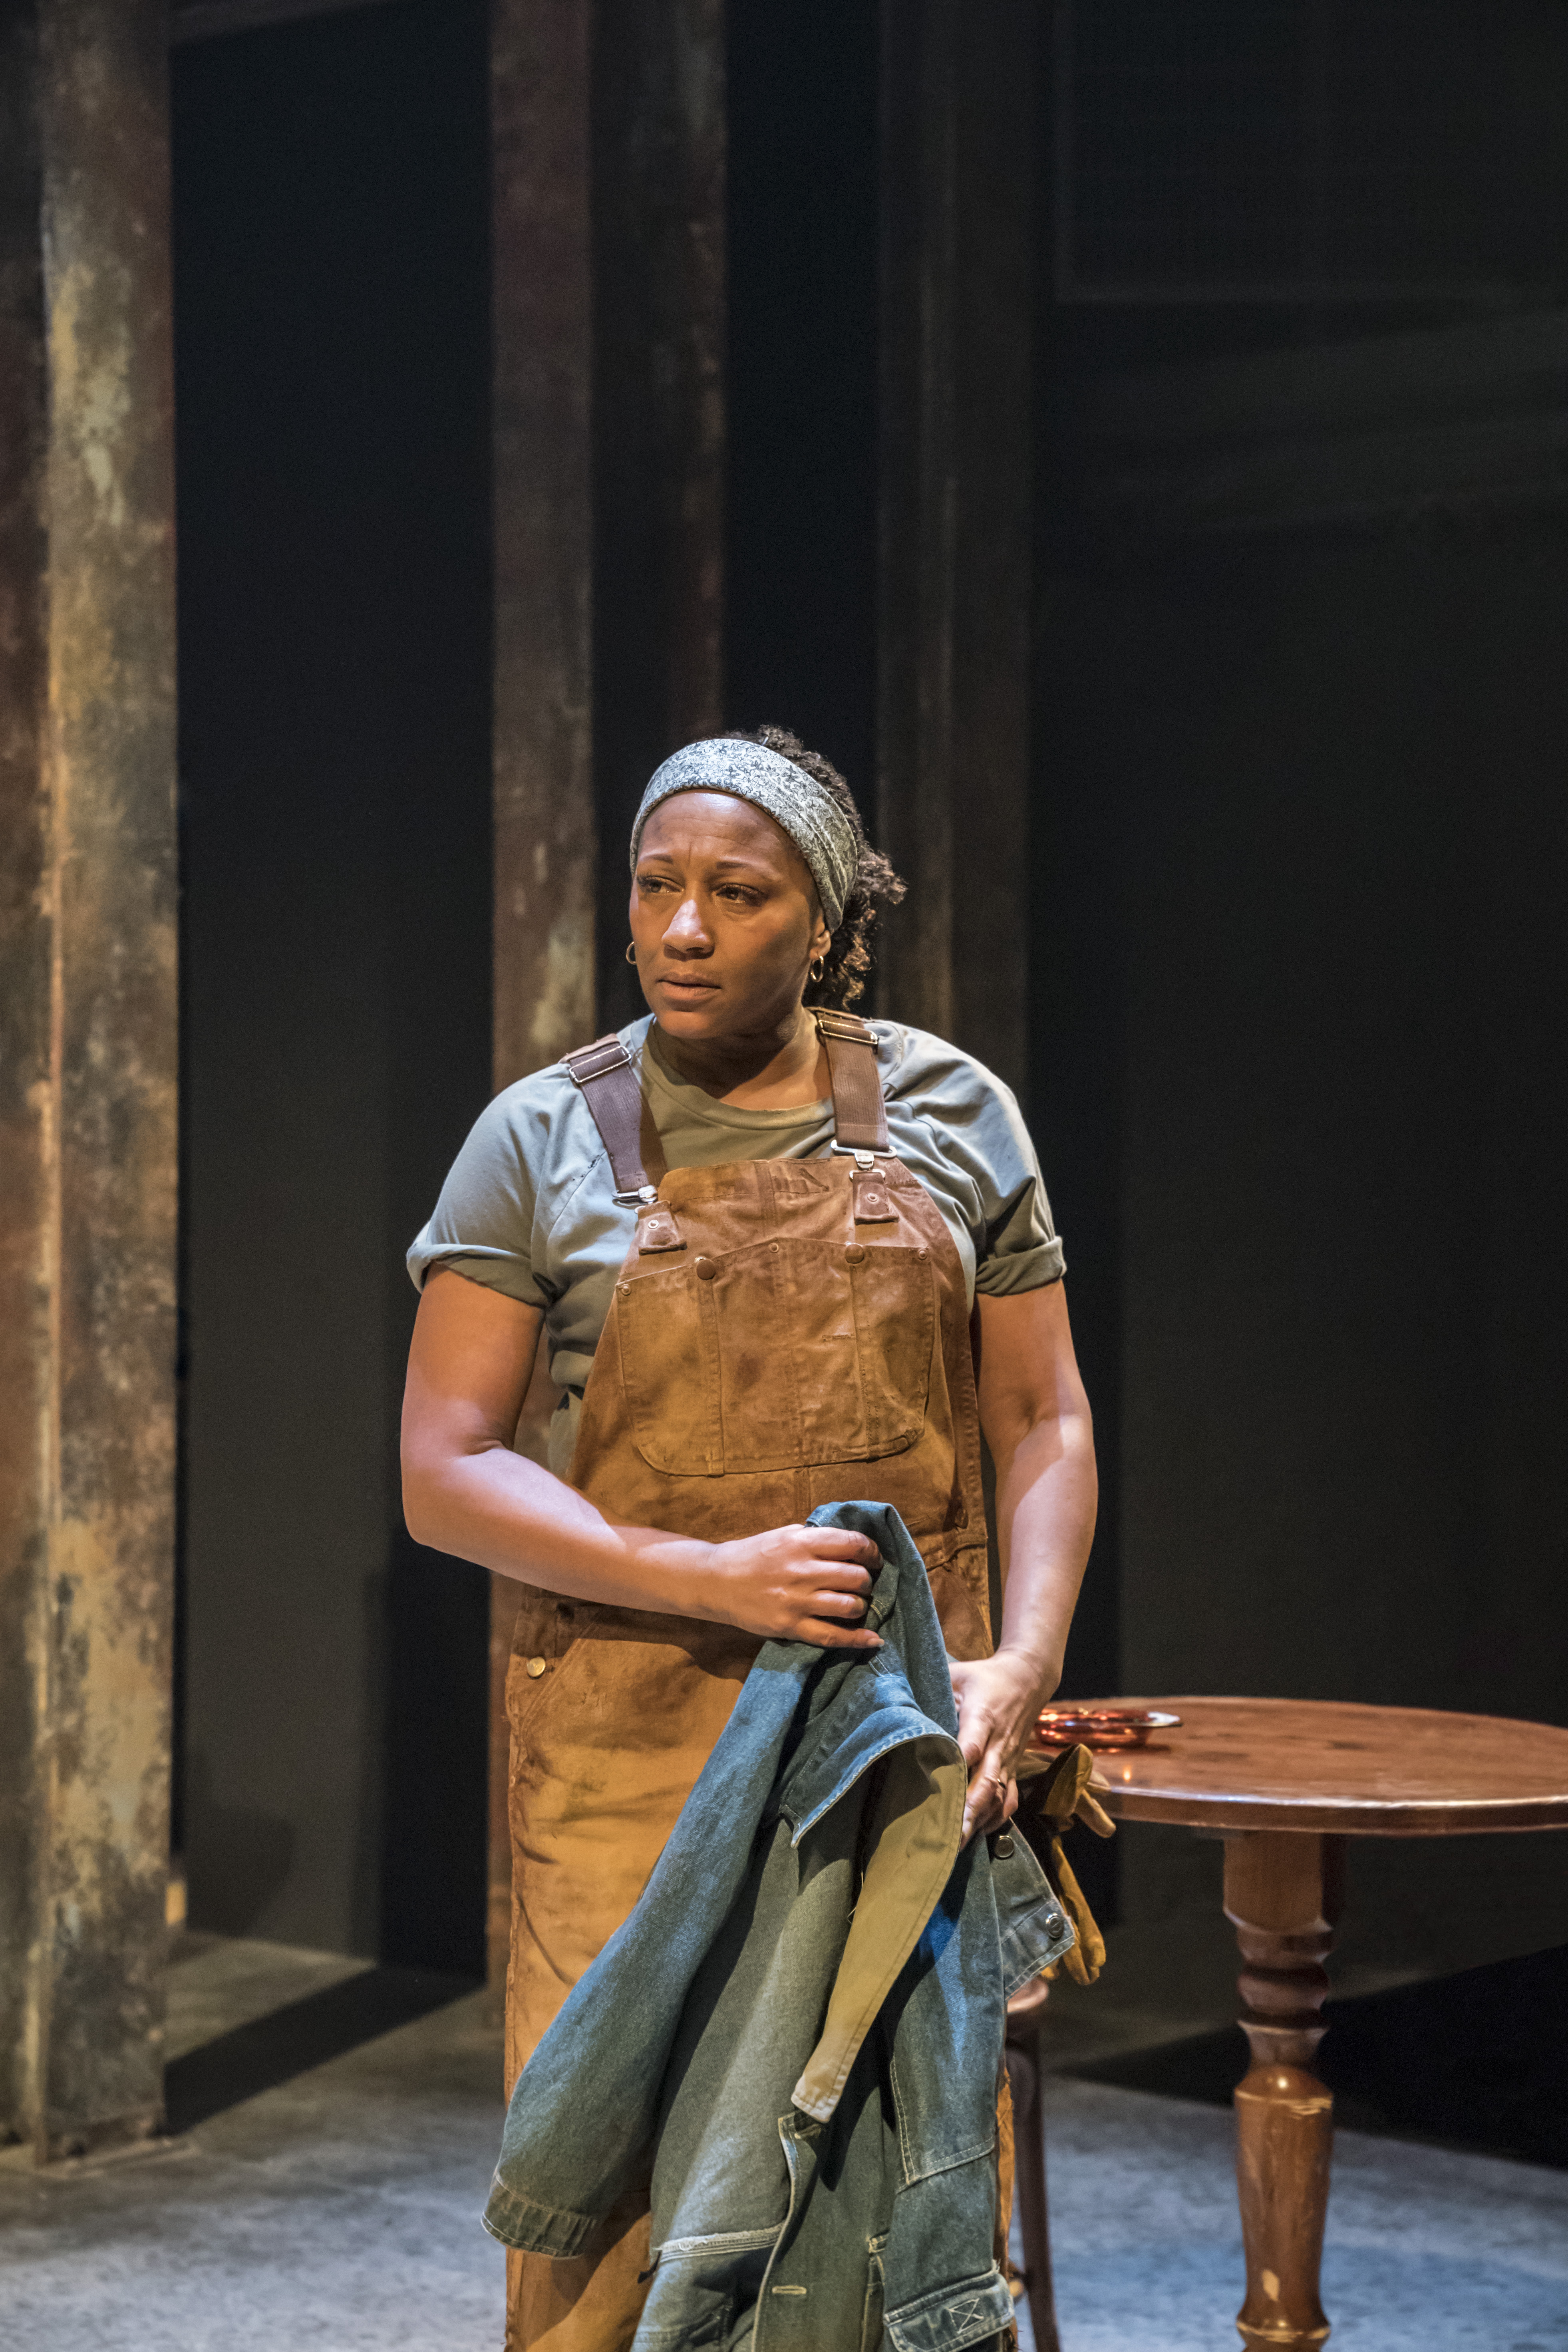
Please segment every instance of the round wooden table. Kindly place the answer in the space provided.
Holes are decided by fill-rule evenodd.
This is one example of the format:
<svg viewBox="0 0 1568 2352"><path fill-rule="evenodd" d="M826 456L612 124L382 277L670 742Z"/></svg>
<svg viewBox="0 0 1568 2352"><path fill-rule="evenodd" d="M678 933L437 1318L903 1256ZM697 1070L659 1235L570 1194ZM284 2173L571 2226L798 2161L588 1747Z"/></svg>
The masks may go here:
<svg viewBox="0 0 1568 2352"><path fill-rule="evenodd" d="M1252 2065L1237 2090L1238 2190L1247 2263L1247 2294L1237 2325L1246 2344L1287 2352L1321 2345L1331 2332L1319 2295L1331 2139L1331 2096L1310 2068L1325 2030L1319 2014L1329 1986L1324 1965L1341 1908L1346 1835L1399 1837L1568 1828L1568 1729L1488 1717L1328 1702L1175 1696L1092 1703L1173 1710L1184 1721L1141 1750L1100 1752L1095 1759L1101 1802L1117 1818L1167 1822L1220 1832L1226 1843L1224 1906L1241 1947L1241 2025L1251 2045Z"/></svg>

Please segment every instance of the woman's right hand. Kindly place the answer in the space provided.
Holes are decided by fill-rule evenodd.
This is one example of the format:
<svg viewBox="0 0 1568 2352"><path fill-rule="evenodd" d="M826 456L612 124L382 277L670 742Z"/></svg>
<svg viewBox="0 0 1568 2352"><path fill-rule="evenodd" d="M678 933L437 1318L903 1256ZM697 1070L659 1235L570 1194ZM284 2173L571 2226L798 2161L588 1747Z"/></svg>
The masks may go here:
<svg viewBox="0 0 1568 2352"><path fill-rule="evenodd" d="M843 1529L793 1524L713 1546L702 1581L704 1614L755 1635L868 1652L881 1647L880 1637L858 1622L863 1619L879 1555L872 1539Z"/></svg>

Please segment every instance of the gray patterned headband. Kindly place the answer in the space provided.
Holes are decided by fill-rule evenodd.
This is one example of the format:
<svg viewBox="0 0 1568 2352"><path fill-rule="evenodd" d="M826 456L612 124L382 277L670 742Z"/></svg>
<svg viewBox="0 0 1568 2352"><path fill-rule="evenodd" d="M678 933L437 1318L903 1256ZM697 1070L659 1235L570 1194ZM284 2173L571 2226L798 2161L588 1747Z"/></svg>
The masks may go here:
<svg viewBox="0 0 1568 2352"><path fill-rule="evenodd" d="M751 741L714 738L689 744L660 764L647 787L632 830L630 861L635 873L644 824L653 807L677 793L696 790L716 791L750 801L769 814L791 838L813 877L828 931L837 930L856 874L859 851L854 825L823 785L782 755Z"/></svg>

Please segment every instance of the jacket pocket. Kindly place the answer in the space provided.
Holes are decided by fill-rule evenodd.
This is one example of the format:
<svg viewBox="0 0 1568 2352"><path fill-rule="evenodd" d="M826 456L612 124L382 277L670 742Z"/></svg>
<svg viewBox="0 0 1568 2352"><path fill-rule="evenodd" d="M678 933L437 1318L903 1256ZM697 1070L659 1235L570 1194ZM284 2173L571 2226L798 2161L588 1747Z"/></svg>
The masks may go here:
<svg viewBox="0 0 1568 2352"><path fill-rule="evenodd" d="M887 2314L885 2329L895 2352L958 2352L1011 2329L1014 2318L1012 2296L1000 2272L994 2266L989 2272L951 2286L945 2286Z"/></svg>
<svg viewBox="0 0 1568 2352"><path fill-rule="evenodd" d="M909 1450L924 1431L935 1329L935 1281L926 1248L862 1243L839 1251L816 1241L763 1242L628 1279L617 1302L624 1382L639 1453L658 1472L683 1475L734 1475L879 1458Z"/></svg>

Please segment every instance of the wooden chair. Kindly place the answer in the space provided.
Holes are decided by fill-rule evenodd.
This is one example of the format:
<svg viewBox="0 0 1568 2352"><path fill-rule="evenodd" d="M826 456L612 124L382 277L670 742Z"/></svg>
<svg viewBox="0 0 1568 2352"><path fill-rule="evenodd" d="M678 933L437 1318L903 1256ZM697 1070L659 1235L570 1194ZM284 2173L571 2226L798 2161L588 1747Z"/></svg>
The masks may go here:
<svg viewBox="0 0 1568 2352"><path fill-rule="evenodd" d="M1039 2025L1050 1989L1046 1979L1037 1979L1014 1996L1007 2005L1005 2054L1014 2114L1016 2174L1023 2255L1023 2281L1037 2352L1061 2352L1054 2301L1049 2241L1043 2122L1040 2096Z"/></svg>

